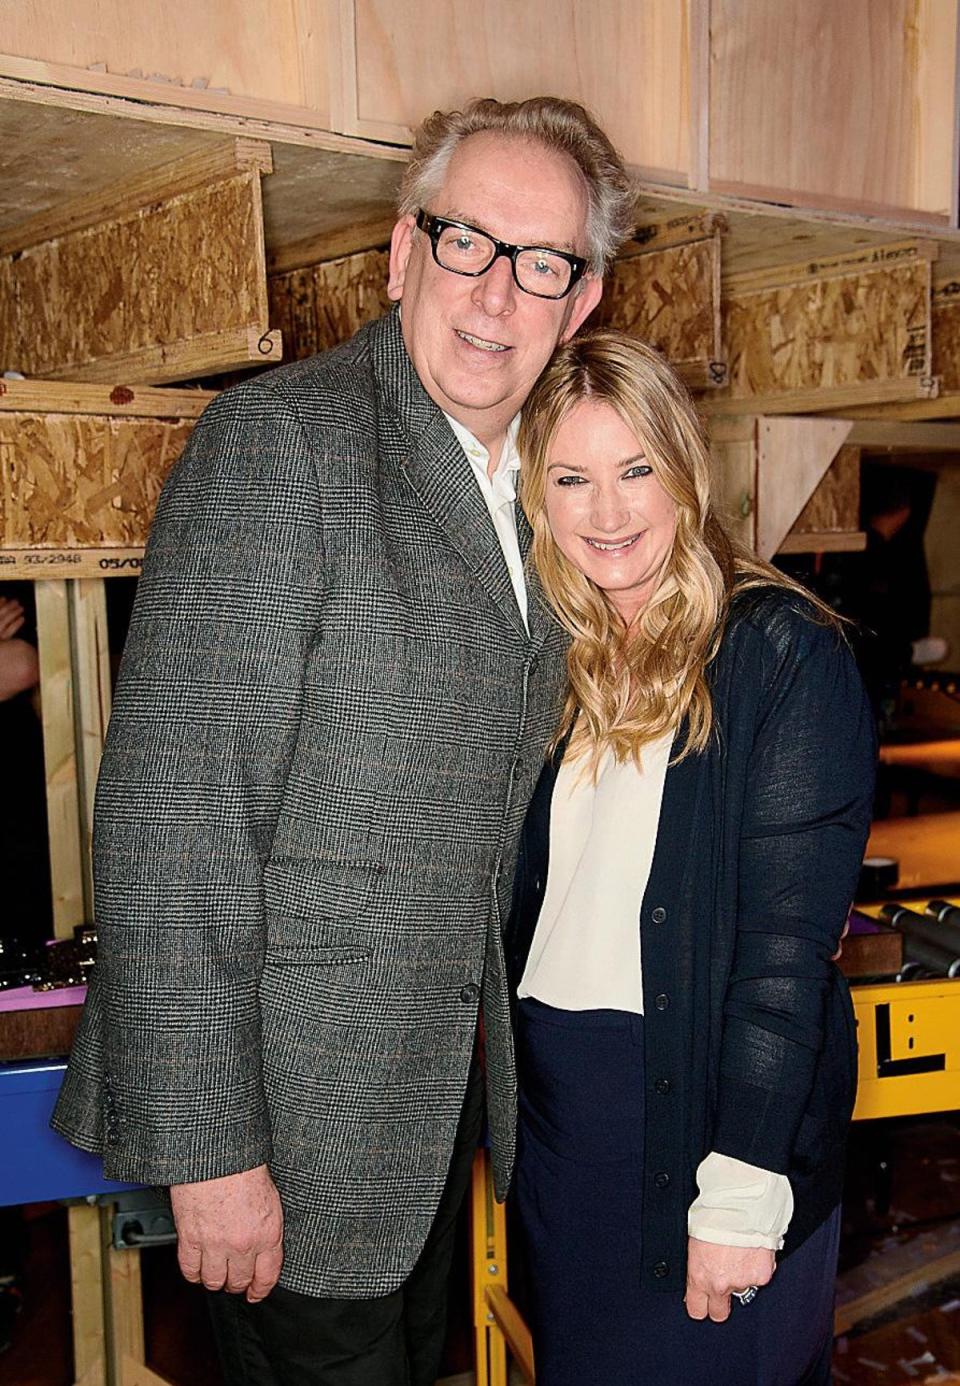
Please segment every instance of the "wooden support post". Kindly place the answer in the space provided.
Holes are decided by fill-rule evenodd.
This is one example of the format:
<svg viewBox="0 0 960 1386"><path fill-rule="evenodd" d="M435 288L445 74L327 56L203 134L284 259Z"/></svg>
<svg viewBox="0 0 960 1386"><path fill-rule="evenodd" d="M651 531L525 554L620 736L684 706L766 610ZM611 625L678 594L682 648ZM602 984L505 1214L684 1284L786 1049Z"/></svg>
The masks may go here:
<svg viewBox="0 0 960 1386"><path fill-rule="evenodd" d="M75 694L67 581L55 580L37 583L35 587L42 719L54 931L58 938L71 937L74 927L85 922L84 875L75 722Z"/></svg>
<svg viewBox="0 0 960 1386"><path fill-rule="evenodd" d="M506 1342L487 1297L489 1289L500 1288L505 1292L507 1285L505 1208L495 1201L489 1151L481 1149L477 1153L473 1165L471 1199L473 1310L474 1319L477 1386L507 1386L507 1363Z"/></svg>
<svg viewBox="0 0 960 1386"><path fill-rule="evenodd" d="M87 918L92 919L94 906L91 858L94 793L111 706L111 687L105 583L102 578L67 583L73 665L75 684L75 728L77 759L77 780L84 895Z"/></svg>
<svg viewBox="0 0 960 1386"><path fill-rule="evenodd" d="M72 1326L75 1386L106 1386L100 1210L94 1205L82 1203L71 1205L68 1210L72 1312Z"/></svg>

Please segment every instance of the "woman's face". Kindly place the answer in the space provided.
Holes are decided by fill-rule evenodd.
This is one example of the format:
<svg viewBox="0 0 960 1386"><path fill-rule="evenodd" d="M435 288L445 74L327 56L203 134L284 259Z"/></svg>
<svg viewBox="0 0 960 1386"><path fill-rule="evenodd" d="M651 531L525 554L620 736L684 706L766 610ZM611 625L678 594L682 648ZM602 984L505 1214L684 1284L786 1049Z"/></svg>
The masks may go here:
<svg viewBox="0 0 960 1386"><path fill-rule="evenodd" d="M554 540L566 558L606 593L625 623L629 625L655 589L676 530L676 505L663 488L634 433L613 408L604 403L584 399L567 415L554 436L546 460L546 515Z"/></svg>

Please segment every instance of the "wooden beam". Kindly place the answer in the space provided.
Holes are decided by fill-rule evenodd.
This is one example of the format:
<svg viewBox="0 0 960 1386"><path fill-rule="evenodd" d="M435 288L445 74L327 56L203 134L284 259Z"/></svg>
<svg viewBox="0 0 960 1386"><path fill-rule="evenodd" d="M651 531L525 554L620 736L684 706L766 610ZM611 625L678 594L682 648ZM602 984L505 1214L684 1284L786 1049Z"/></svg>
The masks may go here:
<svg viewBox="0 0 960 1386"><path fill-rule="evenodd" d="M106 1386L102 1262L99 1208L84 1203L69 1205L67 1213L70 1257L72 1328L75 1386Z"/></svg>
<svg viewBox="0 0 960 1386"><path fill-rule="evenodd" d="M138 576L143 567L144 544L132 547L72 548L50 549L0 549L0 577L4 580L28 580L40 582L65 579L95 579Z"/></svg>
<svg viewBox="0 0 960 1386"><path fill-rule="evenodd" d="M503 1286L493 1286L486 1289L486 1300L497 1324L507 1343L508 1347L526 1382L535 1383L534 1358L531 1332Z"/></svg>
<svg viewBox="0 0 960 1386"><path fill-rule="evenodd" d="M960 452L960 421L953 423L943 423L856 418L848 436L848 442L872 451Z"/></svg>
<svg viewBox="0 0 960 1386"><path fill-rule="evenodd" d="M761 558L770 559L778 550L815 489L848 437L852 425L842 420L823 420L808 418L764 418L759 421L757 440L757 516L756 549Z"/></svg>
<svg viewBox="0 0 960 1386"><path fill-rule="evenodd" d="M776 552L781 555L788 554L842 552L859 552L865 550L867 537L864 531L804 531L796 533L789 533L781 542Z"/></svg>
<svg viewBox="0 0 960 1386"><path fill-rule="evenodd" d="M105 359L69 365L46 372L46 378L52 380L70 379L91 382L108 382L119 378L126 382L146 381L153 385L218 374L231 369L252 365L278 364L283 356L282 334L278 331L262 329L258 326L248 326L201 334L189 338L125 353L114 354Z"/></svg>
<svg viewBox="0 0 960 1386"><path fill-rule="evenodd" d="M86 922L77 760L74 717L75 707L67 584L62 580L42 583L35 589L47 808L54 931L57 938L71 938L75 926Z"/></svg>
<svg viewBox="0 0 960 1386"><path fill-rule="evenodd" d="M908 377L860 381L838 386L816 386L735 396L716 393L705 394L697 403L703 415L735 414L834 414L857 410L862 413L862 406L881 404L891 401L923 401L934 395L938 386L934 377ZM728 360L728 379L734 363Z"/></svg>
<svg viewBox="0 0 960 1386"><path fill-rule="evenodd" d="M942 1281L960 1272L960 1251L955 1250L912 1270L842 1306L835 1312L834 1333L837 1337L848 1332L859 1323L908 1298L922 1293Z"/></svg>
<svg viewBox="0 0 960 1386"><path fill-rule="evenodd" d="M366 220L361 220L347 227L325 232L273 250L267 255L267 269L269 274L279 274L299 270L367 250L380 249L389 244L396 217L376 217Z"/></svg>
<svg viewBox="0 0 960 1386"><path fill-rule="evenodd" d="M109 385L53 382L45 380L0 380L0 412L20 412L86 414L106 416L131 416L157 418L197 418L215 397L218 392L198 389L155 388L144 386Z"/></svg>
<svg viewBox="0 0 960 1386"><path fill-rule="evenodd" d="M92 872L92 843L94 796L104 741L111 711L111 680L105 587L102 579L69 582L68 587L72 656L75 685L75 731L77 748L79 820L84 888L85 912L88 919L94 919L94 898Z"/></svg>

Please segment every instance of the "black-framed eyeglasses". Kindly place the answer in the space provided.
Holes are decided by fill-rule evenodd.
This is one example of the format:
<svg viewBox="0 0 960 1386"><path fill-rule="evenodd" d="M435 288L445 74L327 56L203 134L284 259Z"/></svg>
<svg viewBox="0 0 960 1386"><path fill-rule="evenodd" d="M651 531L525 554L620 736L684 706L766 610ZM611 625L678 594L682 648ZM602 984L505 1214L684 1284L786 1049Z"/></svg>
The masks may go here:
<svg viewBox="0 0 960 1386"><path fill-rule="evenodd" d="M566 297L585 273L589 260L569 253L550 248L505 243L469 224L435 216L420 208L415 223L430 239L434 261L443 268L457 274L474 277L484 274L500 256L510 259L514 281L522 291L542 298L559 299Z"/></svg>

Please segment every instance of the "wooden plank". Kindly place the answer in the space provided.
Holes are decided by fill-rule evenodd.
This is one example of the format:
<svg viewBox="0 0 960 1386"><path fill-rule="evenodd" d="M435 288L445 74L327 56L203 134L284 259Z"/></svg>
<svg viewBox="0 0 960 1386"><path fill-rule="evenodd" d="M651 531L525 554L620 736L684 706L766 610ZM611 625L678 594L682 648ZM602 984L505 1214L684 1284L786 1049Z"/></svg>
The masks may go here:
<svg viewBox="0 0 960 1386"><path fill-rule="evenodd" d="M301 359L345 341L362 325L383 315L391 306L386 294L388 255L385 251L372 250L333 261L279 275L270 275L269 282L271 322L281 328L287 354L292 359Z"/></svg>
<svg viewBox="0 0 960 1386"><path fill-rule="evenodd" d="M267 257L267 271L272 275L294 271L368 250L381 249L389 244L396 217L376 216L336 230L321 233L271 251Z"/></svg>
<svg viewBox="0 0 960 1386"><path fill-rule="evenodd" d="M714 502L718 511L724 519L732 535L751 551L756 547L757 451L755 433L755 420L750 420L751 428L747 437L717 437L713 430L713 424L718 421L711 420L711 453L714 464Z"/></svg>
<svg viewBox="0 0 960 1386"><path fill-rule="evenodd" d="M726 220L720 213L695 211L688 215L668 216L658 221L642 221L620 253L620 258L625 259L633 255L668 248L706 239L728 229Z"/></svg>
<svg viewBox="0 0 960 1386"><path fill-rule="evenodd" d="M960 423L932 423L860 418L854 415L855 420L847 441L874 452L886 451L931 453L936 452L960 452Z"/></svg>
<svg viewBox="0 0 960 1386"><path fill-rule="evenodd" d="M940 379L941 393L957 395L960 391L960 280L952 280L935 286L932 297L932 370Z"/></svg>
<svg viewBox="0 0 960 1386"><path fill-rule="evenodd" d="M6 285L6 308L0 319L0 352L6 365L28 375L59 379L156 383L213 373L252 361L279 360L280 340L267 333L265 276L260 171L264 161L261 145L236 143L229 157L244 168L230 172L220 161L225 155L199 154L165 167L163 179L138 181L135 198L119 188L101 198L116 214L94 225L82 225L91 214L90 198L81 198L64 221L70 229L0 258L0 285ZM230 174L211 181L202 174L213 163L215 170ZM48 231L54 226L49 216L41 220Z"/></svg>
<svg viewBox="0 0 960 1386"><path fill-rule="evenodd" d="M838 1336L848 1332L858 1324L909 1297L917 1295L960 1272L960 1251L953 1251L938 1258L926 1261L921 1267L914 1268L886 1284L843 1305L836 1312L834 1322L834 1335ZM948 1379L939 1376L937 1380Z"/></svg>
<svg viewBox="0 0 960 1386"><path fill-rule="evenodd" d="M61 580L42 583L35 589L41 696L41 714L44 755L54 931L57 938L71 937L74 926L85 922L84 879L76 745L74 731L74 684L71 657L70 625L66 582Z"/></svg>
<svg viewBox="0 0 960 1386"><path fill-rule="evenodd" d="M196 420L172 418L132 418L71 414L0 413L0 572L12 577L24 550L43 551L28 567L49 573L59 566L51 560L63 549L100 549L100 559L111 557L110 550L142 550L163 481L186 444ZM64 567L74 576L80 576L80 564L72 558ZM112 565L97 570L98 577L115 570Z"/></svg>
<svg viewBox="0 0 960 1386"><path fill-rule="evenodd" d="M0 412L31 412L160 418L197 418L216 396L217 392L197 389L180 390L172 388L157 389L139 386L135 389L122 385L112 387L97 384L65 383L30 380L0 380Z"/></svg>
<svg viewBox="0 0 960 1386"><path fill-rule="evenodd" d="M753 399L759 412L767 412L770 400L785 399L784 412L818 412L863 403L935 393L931 370L931 252L927 244L914 242L752 273L725 277L722 302L730 385L711 399L706 409L730 409L730 401Z"/></svg>
<svg viewBox="0 0 960 1386"><path fill-rule="evenodd" d="M503 1286L492 1286L486 1289L486 1300L505 1339L510 1351L526 1382L533 1383L535 1378L533 1349L531 1332Z"/></svg>
<svg viewBox="0 0 960 1386"><path fill-rule="evenodd" d="M102 1240L104 1259L104 1301L108 1362L111 1382L126 1386L127 1360L134 1366L142 1366L145 1358L140 1252L136 1250L116 1250L111 1241L111 1208L102 1208Z"/></svg>
<svg viewBox="0 0 960 1386"><path fill-rule="evenodd" d="M833 0L714 0L711 6L710 127L710 187L749 193L780 202L849 208L868 213L897 211L949 221L953 198L957 6L952 3L928 3L924 0L847 0L840 6Z"/></svg>
<svg viewBox="0 0 960 1386"><path fill-rule="evenodd" d="M77 747L79 811L86 918L94 919L94 897L92 871L92 842L95 788L111 707L111 679L105 586L102 579L71 581L68 585L68 604L70 616L72 659L75 684L75 732Z"/></svg>
<svg viewBox="0 0 960 1386"><path fill-rule="evenodd" d="M936 379L908 377L898 379L856 382L842 385L765 391L729 396L718 390L707 392L698 402L698 407L704 415L742 414L747 410L760 414L848 414L852 417L890 401L925 401L936 394ZM727 380L730 376L731 361L727 356Z"/></svg>
<svg viewBox="0 0 960 1386"><path fill-rule="evenodd" d="M108 546L91 549L24 549L0 550L0 577L4 580L30 580L39 582L62 579L91 579L138 576L143 567L144 545L125 548Z"/></svg>
<svg viewBox="0 0 960 1386"><path fill-rule="evenodd" d="M810 531L787 535L781 542L777 550L779 555L806 553L860 552L866 549L867 537L864 531Z"/></svg>
<svg viewBox="0 0 960 1386"><path fill-rule="evenodd" d="M106 1386L100 1212L96 1206L79 1203L68 1206L68 1231L70 1254L71 1297L74 1374L76 1386Z"/></svg>
<svg viewBox="0 0 960 1386"><path fill-rule="evenodd" d="M661 248L618 259L604 287L604 293L595 315L598 325L622 330L659 348L692 387L722 385L727 373L722 360L720 290L721 242L719 229L706 238L678 240Z"/></svg>

